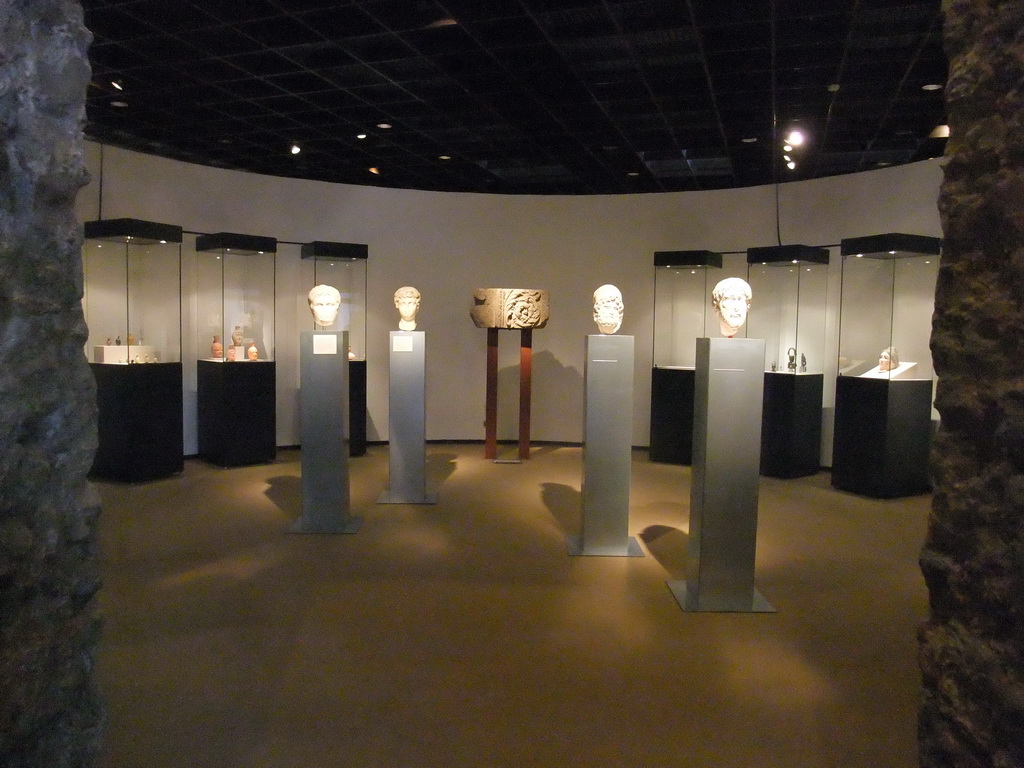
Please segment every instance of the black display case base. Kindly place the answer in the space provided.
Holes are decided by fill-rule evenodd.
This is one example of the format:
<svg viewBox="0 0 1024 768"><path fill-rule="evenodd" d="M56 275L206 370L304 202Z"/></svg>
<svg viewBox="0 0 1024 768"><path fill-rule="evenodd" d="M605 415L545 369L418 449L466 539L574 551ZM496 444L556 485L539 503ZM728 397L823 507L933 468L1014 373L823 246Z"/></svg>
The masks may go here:
<svg viewBox="0 0 1024 768"><path fill-rule="evenodd" d="M367 449L367 365L365 360L349 360L349 450L350 456L364 456Z"/></svg>
<svg viewBox="0 0 1024 768"><path fill-rule="evenodd" d="M652 370L649 459L655 462L688 465L692 464L692 443L695 382L695 370L691 368L676 368L654 367Z"/></svg>
<svg viewBox="0 0 1024 768"><path fill-rule="evenodd" d="M182 363L100 364L94 362L91 366L96 382L98 413L98 445L91 473L94 478L133 482L148 481L172 476L183 471L182 376Z"/></svg>
<svg viewBox="0 0 1024 768"><path fill-rule="evenodd" d="M761 436L761 475L782 478L796 478L816 474L820 468L823 375L766 372L764 376L764 394Z"/></svg>
<svg viewBox="0 0 1024 768"><path fill-rule="evenodd" d="M932 388L932 380L889 380L841 376L837 378L832 471L832 484L835 488L875 498L893 498L930 492L929 464Z"/></svg>
<svg viewBox="0 0 1024 768"><path fill-rule="evenodd" d="M272 462L276 456L276 364L272 361L226 362L199 360L197 367L197 405L199 458L221 466L239 466Z"/></svg>

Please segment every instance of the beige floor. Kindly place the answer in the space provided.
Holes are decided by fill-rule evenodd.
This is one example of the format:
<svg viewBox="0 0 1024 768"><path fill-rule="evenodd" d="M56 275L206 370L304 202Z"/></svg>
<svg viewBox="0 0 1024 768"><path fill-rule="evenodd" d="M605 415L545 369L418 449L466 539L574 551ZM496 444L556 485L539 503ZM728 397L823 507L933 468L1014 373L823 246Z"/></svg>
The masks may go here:
<svg viewBox="0 0 1024 768"><path fill-rule="evenodd" d="M524 465L484 461L480 444L428 447L429 471L441 501L433 506L375 504L388 479L386 446L351 463L353 511L366 519L356 536L285 535L286 528L299 514L299 452L283 451L274 465L225 470L190 461L180 478L134 486L102 484L102 603L107 621L98 670L110 711L103 768L219 768L634 767L910 768L916 764L915 729L918 676L915 664L915 629L926 613L926 593L916 564L931 498L877 501L833 491L826 473L798 480L761 480L757 587L779 611L771 615L682 613L664 582L685 575L690 469L649 463L643 450L635 452L630 529L641 541L644 558L569 558L563 537L579 531L580 448L538 446Z"/></svg>

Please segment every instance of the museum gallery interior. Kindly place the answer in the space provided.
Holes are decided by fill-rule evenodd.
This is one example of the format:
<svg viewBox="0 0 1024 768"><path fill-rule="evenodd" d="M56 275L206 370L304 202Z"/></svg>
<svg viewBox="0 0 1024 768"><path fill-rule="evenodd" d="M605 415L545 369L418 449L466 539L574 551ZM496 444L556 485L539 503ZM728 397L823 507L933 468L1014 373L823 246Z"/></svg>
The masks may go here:
<svg viewBox="0 0 1024 768"><path fill-rule="evenodd" d="M938 3L788 3L550 0L359 2L86 0L84 21L93 34L84 160L92 180L79 193L87 359L97 383L98 445L91 476L102 502L99 542L104 628L96 667L108 714L102 766L908 766L916 764L916 627L926 616L927 594L917 562L931 502L927 447L938 422L929 338L941 242L938 210L946 75Z"/></svg>

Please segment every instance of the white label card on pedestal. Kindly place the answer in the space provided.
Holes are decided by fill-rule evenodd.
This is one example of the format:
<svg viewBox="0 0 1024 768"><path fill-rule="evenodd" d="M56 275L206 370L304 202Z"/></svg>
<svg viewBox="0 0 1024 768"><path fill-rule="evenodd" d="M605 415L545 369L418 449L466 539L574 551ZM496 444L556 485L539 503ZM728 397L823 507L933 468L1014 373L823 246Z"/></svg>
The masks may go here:
<svg viewBox="0 0 1024 768"><path fill-rule="evenodd" d="M392 337L393 342L393 346L392 348L394 352L413 352L413 338L409 336L396 335Z"/></svg>
<svg viewBox="0 0 1024 768"><path fill-rule="evenodd" d="M337 336L333 334L313 334L313 354L318 355L334 355L338 354L337 340Z"/></svg>

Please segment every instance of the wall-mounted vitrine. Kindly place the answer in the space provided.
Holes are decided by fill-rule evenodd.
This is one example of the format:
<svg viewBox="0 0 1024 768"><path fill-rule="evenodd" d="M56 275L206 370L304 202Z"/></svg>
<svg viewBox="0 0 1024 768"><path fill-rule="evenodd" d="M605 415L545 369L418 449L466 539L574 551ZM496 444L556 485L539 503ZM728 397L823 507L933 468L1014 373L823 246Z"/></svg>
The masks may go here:
<svg viewBox="0 0 1024 768"><path fill-rule="evenodd" d="M169 476L183 470L181 331L181 227L133 219L87 221L84 226L83 257L84 284L83 309L89 332L85 351L96 379L98 411L98 447L92 471L94 476L125 481L144 481Z"/></svg>
<svg viewBox="0 0 1024 768"><path fill-rule="evenodd" d="M275 282L277 242L275 238L223 232L198 236L196 240L197 274L194 327L198 335L197 388L198 447L200 458L225 467L273 461L276 454Z"/></svg>
<svg viewBox="0 0 1024 768"><path fill-rule="evenodd" d="M339 291L341 298L337 319L331 329L348 331L349 345L348 353L349 367L349 434L350 455L357 456L365 454L367 417L366 404L366 301L368 248L366 244L325 241L314 241L301 245L301 258L313 261L313 282L310 288L316 285L330 285ZM308 327L315 328L315 324L310 314Z"/></svg>
<svg viewBox="0 0 1024 768"><path fill-rule="evenodd" d="M939 238L897 233L842 239L842 286L832 474L834 487L881 499L923 493L929 491L928 458L932 428L934 377L929 344L940 249Z"/></svg>
<svg viewBox="0 0 1024 768"><path fill-rule="evenodd" d="M748 276L753 298L746 325L747 337L765 339L765 371L761 437L761 473L776 477L800 477L816 473L820 468L821 431L825 345L825 329L829 252L827 248L794 244L751 248L747 250Z"/></svg>
<svg viewBox="0 0 1024 768"><path fill-rule="evenodd" d="M654 253L655 287L653 357L650 428L650 459L654 461L687 465L691 463L696 354L696 339L720 335L717 321L710 305L711 290L720 277L722 254L700 250L688 251L660 251Z"/></svg>

